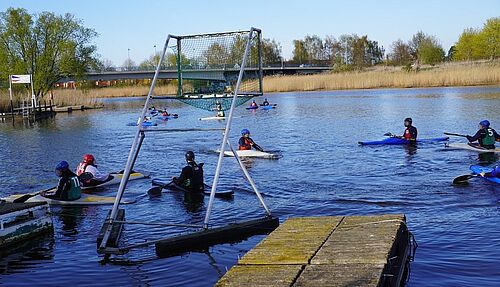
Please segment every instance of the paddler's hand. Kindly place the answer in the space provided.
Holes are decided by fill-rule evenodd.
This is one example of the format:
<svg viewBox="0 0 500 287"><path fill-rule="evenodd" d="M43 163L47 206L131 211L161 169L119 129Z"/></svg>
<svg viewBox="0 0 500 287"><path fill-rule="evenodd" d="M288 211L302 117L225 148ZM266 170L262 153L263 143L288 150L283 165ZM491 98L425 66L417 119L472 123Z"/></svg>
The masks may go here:
<svg viewBox="0 0 500 287"><path fill-rule="evenodd" d="M470 142L471 142L472 138L472 136L468 135L466 135L467 140Z"/></svg>
<svg viewBox="0 0 500 287"><path fill-rule="evenodd" d="M482 177L485 177L485 172L481 172L478 174Z"/></svg>

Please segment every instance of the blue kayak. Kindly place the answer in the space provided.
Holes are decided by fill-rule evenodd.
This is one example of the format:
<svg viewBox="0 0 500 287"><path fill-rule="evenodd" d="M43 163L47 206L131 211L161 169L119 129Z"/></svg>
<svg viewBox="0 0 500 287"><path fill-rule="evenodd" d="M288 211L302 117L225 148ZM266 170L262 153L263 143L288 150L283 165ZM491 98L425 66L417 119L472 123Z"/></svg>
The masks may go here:
<svg viewBox="0 0 500 287"><path fill-rule="evenodd" d="M176 119L178 118L178 115L177 114L173 114L173 115L166 116L160 115L155 117L155 119L161 120Z"/></svg>
<svg viewBox="0 0 500 287"><path fill-rule="evenodd" d="M261 109L265 110L269 110L274 109L277 107L275 106L267 105L269 106L261 106Z"/></svg>
<svg viewBox="0 0 500 287"><path fill-rule="evenodd" d="M143 122L143 127L153 126L157 126L157 123L149 122ZM139 124L137 123L128 123L127 126L136 126Z"/></svg>
<svg viewBox="0 0 500 287"><path fill-rule="evenodd" d="M471 165L470 168L473 174L479 174L482 172L483 172L487 173L492 171L494 169L491 167L485 167L478 165ZM500 184L500 178L496 177L482 177L485 179L489 181L494 182Z"/></svg>
<svg viewBox="0 0 500 287"><path fill-rule="evenodd" d="M411 141L394 137L389 137L387 138L382 140L376 141L367 141L361 142L363 141L357 142L361 145L405 145L413 143ZM446 141L450 138L448 137L440 137L436 138L422 139L417 139L416 143L435 142Z"/></svg>
<svg viewBox="0 0 500 287"><path fill-rule="evenodd" d="M248 110L252 110L257 109L260 107L256 106L249 106L245 108Z"/></svg>

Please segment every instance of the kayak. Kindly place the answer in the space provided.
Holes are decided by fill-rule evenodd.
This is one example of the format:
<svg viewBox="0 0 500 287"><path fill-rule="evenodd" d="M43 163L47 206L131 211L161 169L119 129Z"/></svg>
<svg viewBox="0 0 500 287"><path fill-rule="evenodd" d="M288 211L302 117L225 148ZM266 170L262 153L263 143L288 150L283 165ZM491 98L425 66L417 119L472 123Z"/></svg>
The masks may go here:
<svg viewBox="0 0 500 287"><path fill-rule="evenodd" d="M274 109L277 107L275 106L267 105L269 106L261 106L261 109L265 110L269 110Z"/></svg>
<svg viewBox="0 0 500 287"><path fill-rule="evenodd" d="M482 172L483 172L487 173L492 171L494 169L490 167L485 167L477 165L471 165L470 168L473 174L479 174ZM494 182L500 184L500 178L496 177L481 177L489 181Z"/></svg>
<svg viewBox="0 0 500 287"><path fill-rule="evenodd" d="M222 117L214 116L212 117L207 117L199 118L199 120L224 120L228 117Z"/></svg>
<svg viewBox="0 0 500 287"><path fill-rule="evenodd" d="M167 189L174 191L191 192L186 189L180 186L179 186L172 181L167 181L159 179L153 179L152 182L153 185L160 186ZM215 197L228 198L232 197L235 193L231 190L227 190L229 191L218 191L215 193ZM205 188L206 188L203 193L205 195L210 195L210 191L211 187L205 184Z"/></svg>
<svg viewBox="0 0 500 287"><path fill-rule="evenodd" d="M116 173L110 173L110 177L105 181L97 185L93 186L84 186L80 188L83 190L97 188L99 188L111 185L115 185L120 183L123 176L123 174L122 173L118 173L114 172ZM131 173L129 177L129 181L141 179L149 177L149 174L147 173L133 172L135 173Z"/></svg>
<svg viewBox="0 0 500 287"><path fill-rule="evenodd" d="M176 119L178 118L178 115L174 114L174 115L165 116L161 115L159 115L153 118L156 119L161 120Z"/></svg>
<svg viewBox="0 0 500 287"><path fill-rule="evenodd" d="M408 140L393 137L389 137L387 138L382 140L376 141L367 141L361 142L363 141L357 142L361 145L404 145L413 143ZM448 137L440 137L436 138L422 139L417 139L416 142L418 143L435 142L446 141L450 138Z"/></svg>
<svg viewBox="0 0 500 287"><path fill-rule="evenodd" d="M157 126L157 123L149 122L143 122L142 126L144 127L153 126ZM127 126L136 126L139 124L137 123L128 123Z"/></svg>
<svg viewBox="0 0 500 287"><path fill-rule="evenodd" d="M260 108L257 106L249 106L245 108L248 110L254 110Z"/></svg>
<svg viewBox="0 0 500 287"><path fill-rule="evenodd" d="M40 192L33 192L35 193L19 194L11 195L2 199L8 202L12 202L16 199L29 194L34 195L24 202L46 202L52 205L107 205L114 204L115 197L100 196L87 194L82 193L80 198L76 200L71 201L67 201L47 198L42 196L43 195L37 194ZM128 204L133 203L137 200L133 199L134 200L122 200L122 204ZM54 189L48 191L55 191L55 187Z"/></svg>
<svg viewBox="0 0 500 287"><path fill-rule="evenodd" d="M209 120L224 120L228 118L229 117L223 117L213 116L211 117L207 117L199 118L199 120L204 120L202 121ZM233 116L233 120L235 118L240 118L240 116Z"/></svg>
<svg viewBox="0 0 500 287"><path fill-rule="evenodd" d="M239 157L256 158L272 159L276 159L280 158L280 155L278 154L271 153L258 151L256 150L237 150L236 153ZM224 155L230 157L234 157L234 155L232 151L224 151ZM218 149L216 152L220 152Z"/></svg>
<svg viewBox="0 0 500 287"><path fill-rule="evenodd" d="M479 147L470 145L466 143L448 143L444 145L446 148L457 149L462 149L474 151L481 153L500 153L500 148L490 149L486 149Z"/></svg>

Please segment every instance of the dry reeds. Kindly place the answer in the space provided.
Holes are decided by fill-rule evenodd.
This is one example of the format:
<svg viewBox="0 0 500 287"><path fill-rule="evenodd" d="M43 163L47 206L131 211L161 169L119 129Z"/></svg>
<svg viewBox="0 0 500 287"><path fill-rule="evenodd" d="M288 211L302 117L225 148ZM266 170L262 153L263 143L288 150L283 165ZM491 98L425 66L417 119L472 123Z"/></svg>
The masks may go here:
<svg viewBox="0 0 500 287"><path fill-rule="evenodd" d="M265 92L279 92L302 91L358 89L391 88L437 87L446 86L460 86L493 85L500 83L500 61L495 62L479 63L468 63L444 65L422 70L418 72L407 72L400 69L383 68L370 71L338 73L330 73L310 75L278 76L264 77L264 88Z"/></svg>

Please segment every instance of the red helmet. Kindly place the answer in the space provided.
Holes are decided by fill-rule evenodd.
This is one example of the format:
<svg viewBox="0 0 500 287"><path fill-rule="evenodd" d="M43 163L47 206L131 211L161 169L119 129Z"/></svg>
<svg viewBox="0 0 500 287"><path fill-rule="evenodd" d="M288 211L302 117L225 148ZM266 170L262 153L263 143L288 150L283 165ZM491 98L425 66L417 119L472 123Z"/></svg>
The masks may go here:
<svg viewBox="0 0 500 287"><path fill-rule="evenodd" d="M83 157L83 162L89 164L93 164L95 160L94 156L91 154L85 154Z"/></svg>

